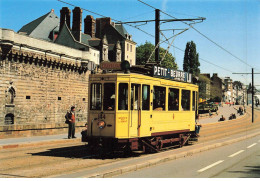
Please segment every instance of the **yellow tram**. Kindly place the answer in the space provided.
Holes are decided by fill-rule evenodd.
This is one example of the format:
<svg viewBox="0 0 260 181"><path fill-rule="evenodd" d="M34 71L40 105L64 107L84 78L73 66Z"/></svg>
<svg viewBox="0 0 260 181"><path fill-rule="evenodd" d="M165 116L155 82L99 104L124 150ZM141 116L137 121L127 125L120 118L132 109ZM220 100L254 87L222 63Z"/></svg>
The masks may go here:
<svg viewBox="0 0 260 181"><path fill-rule="evenodd" d="M91 146L101 145L106 149L118 150L122 149L129 150L139 150L156 152L168 145L184 145L191 136L196 136L195 129L195 119L197 114L198 100L198 86L194 84L185 82L134 73L107 73L105 74L92 74L89 78L89 102L88 127L87 131L82 132L82 141L87 142ZM162 75L165 73L160 67L153 68Z"/></svg>

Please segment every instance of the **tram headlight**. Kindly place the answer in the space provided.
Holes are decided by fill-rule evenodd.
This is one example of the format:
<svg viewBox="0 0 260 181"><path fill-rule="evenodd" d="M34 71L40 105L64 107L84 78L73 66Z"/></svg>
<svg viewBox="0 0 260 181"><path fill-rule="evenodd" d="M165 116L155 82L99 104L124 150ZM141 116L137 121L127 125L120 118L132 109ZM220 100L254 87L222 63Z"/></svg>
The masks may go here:
<svg viewBox="0 0 260 181"><path fill-rule="evenodd" d="M105 121L101 120L99 122L98 120L97 126L101 129L103 129L106 125Z"/></svg>

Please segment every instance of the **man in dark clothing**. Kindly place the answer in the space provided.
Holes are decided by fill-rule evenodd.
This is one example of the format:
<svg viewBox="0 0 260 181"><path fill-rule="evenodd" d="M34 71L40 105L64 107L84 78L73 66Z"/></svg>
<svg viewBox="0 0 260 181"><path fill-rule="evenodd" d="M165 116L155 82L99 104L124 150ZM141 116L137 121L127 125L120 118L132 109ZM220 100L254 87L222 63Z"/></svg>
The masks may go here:
<svg viewBox="0 0 260 181"><path fill-rule="evenodd" d="M75 138L76 138L75 135L75 107L73 106L72 105L71 110L72 111L68 112L67 111L66 118L68 121L69 128L68 131L68 139Z"/></svg>

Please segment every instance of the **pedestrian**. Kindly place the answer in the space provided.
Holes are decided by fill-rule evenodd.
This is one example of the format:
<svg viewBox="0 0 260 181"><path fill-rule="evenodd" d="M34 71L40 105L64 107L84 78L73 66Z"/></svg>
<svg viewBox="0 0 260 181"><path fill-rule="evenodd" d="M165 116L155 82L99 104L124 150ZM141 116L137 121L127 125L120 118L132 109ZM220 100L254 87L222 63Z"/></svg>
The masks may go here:
<svg viewBox="0 0 260 181"><path fill-rule="evenodd" d="M72 106L70 112L67 112L66 116L65 116L69 126L68 131L68 139L75 138L76 138L75 135L75 106Z"/></svg>
<svg viewBox="0 0 260 181"><path fill-rule="evenodd" d="M219 121L225 121L225 117L222 115Z"/></svg>
<svg viewBox="0 0 260 181"><path fill-rule="evenodd" d="M212 117L212 114L210 109L209 112L209 117Z"/></svg>

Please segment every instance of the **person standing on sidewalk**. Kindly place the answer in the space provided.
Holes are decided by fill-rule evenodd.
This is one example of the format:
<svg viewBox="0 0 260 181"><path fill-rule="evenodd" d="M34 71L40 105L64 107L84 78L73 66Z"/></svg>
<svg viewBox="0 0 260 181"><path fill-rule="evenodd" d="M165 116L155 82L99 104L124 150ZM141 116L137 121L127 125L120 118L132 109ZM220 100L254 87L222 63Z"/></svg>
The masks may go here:
<svg viewBox="0 0 260 181"><path fill-rule="evenodd" d="M67 112L66 117L66 118L68 121L69 128L68 129L68 139L75 138L76 138L75 135L75 108L76 107L72 106L70 112Z"/></svg>

